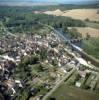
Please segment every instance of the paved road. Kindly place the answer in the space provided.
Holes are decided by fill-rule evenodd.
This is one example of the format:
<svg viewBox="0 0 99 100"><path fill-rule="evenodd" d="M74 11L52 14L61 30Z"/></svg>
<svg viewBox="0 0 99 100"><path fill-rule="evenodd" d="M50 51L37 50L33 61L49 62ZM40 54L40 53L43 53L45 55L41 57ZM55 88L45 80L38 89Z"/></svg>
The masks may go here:
<svg viewBox="0 0 99 100"><path fill-rule="evenodd" d="M50 98L51 95L61 84L73 74L76 70L74 67L70 72L59 81L55 86L56 87L52 87L54 88L46 94L43 98L42 100L47 100L49 96Z"/></svg>

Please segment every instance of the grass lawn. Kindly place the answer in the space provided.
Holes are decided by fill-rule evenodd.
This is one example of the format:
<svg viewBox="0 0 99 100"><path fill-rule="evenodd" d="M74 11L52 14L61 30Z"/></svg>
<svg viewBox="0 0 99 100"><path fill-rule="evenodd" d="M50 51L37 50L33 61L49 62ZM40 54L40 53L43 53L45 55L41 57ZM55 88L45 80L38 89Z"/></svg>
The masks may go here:
<svg viewBox="0 0 99 100"><path fill-rule="evenodd" d="M57 100L99 100L99 94L94 93L94 92L83 90L79 88L67 86L68 85L64 84L60 86L57 91L53 93L52 97L55 97L56 99Z"/></svg>

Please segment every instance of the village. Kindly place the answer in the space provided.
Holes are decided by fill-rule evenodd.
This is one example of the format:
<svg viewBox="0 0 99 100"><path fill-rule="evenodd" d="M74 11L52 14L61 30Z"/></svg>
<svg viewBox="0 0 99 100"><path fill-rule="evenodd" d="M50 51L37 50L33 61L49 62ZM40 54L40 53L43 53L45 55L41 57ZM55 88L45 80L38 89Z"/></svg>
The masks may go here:
<svg viewBox="0 0 99 100"><path fill-rule="evenodd" d="M0 94L5 97L9 99L6 100L11 100L16 96L17 98L17 94L19 91L19 89L24 89L25 86L26 88L26 84L24 80L23 80L19 77L12 75L16 73L17 66L22 62L22 58L26 57L27 58L33 56L40 56L39 60L35 63L30 62L32 63L27 64L28 67L26 68L29 70L28 68L31 68L31 79L28 84L31 84L31 88L30 88L29 92L31 95L32 100L42 100L43 97L51 90L52 90L55 85L60 82L62 78L63 78L70 73L70 75L67 80L67 85L72 86L79 88L81 88L87 90L91 90L96 92L99 91L99 75L97 71L91 70L95 68L89 61L89 63L82 58L80 54L79 54L75 51L73 51L71 47L64 43L64 41L56 34L52 31L44 36L43 36L35 34L31 36L27 35L23 35L22 37L16 36L17 37L7 34L1 37L0 38ZM74 69L76 70L73 72L71 73L71 70ZM20 69L17 70L21 70L21 67ZM35 58L36 60L38 59L36 58Z"/></svg>

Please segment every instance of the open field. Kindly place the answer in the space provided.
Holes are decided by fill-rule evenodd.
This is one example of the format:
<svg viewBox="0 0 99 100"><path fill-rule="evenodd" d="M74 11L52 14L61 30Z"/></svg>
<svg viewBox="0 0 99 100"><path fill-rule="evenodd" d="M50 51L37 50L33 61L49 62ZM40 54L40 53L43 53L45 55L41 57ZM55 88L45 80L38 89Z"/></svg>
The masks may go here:
<svg viewBox="0 0 99 100"><path fill-rule="evenodd" d="M59 9L58 9L54 11L46 11L43 13L50 15L62 16L64 12Z"/></svg>
<svg viewBox="0 0 99 100"><path fill-rule="evenodd" d="M86 38L87 34L91 36L92 37L99 37L99 29L97 29L89 27L74 27L78 30L77 31L81 33L84 38L85 36Z"/></svg>
<svg viewBox="0 0 99 100"><path fill-rule="evenodd" d="M54 11L49 11L43 12L43 13L51 15L62 16L70 17L74 19L78 19L83 20L88 19L92 21L99 21L99 14L97 13L98 11L98 9L74 9L70 10L62 11L58 9Z"/></svg>
<svg viewBox="0 0 99 100"><path fill-rule="evenodd" d="M99 99L99 95L95 93L90 91L91 92L83 90L79 88L71 87L70 87L65 84L64 84L60 86L56 92L53 92L55 93L51 96L56 98L56 100L98 100Z"/></svg>

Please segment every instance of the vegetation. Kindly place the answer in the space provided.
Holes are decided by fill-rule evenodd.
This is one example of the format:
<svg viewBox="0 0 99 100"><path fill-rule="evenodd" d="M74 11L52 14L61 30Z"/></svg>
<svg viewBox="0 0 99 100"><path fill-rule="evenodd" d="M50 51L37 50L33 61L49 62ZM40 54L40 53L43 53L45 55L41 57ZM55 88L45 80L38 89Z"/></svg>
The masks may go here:
<svg viewBox="0 0 99 100"><path fill-rule="evenodd" d="M54 73L56 71L57 67L55 66L50 66L49 64L45 65L46 64L41 63L42 59L45 59L46 58L45 54L44 56L42 55L46 53L44 52L40 52L39 55L24 56L21 60L21 61L17 67L16 68L16 72L15 70L14 76L16 79L20 79L22 81L24 88L19 89L15 96L14 95L14 100L18 100L20 99L25 100L29 100L27 99L35 96L39 94L41 95L42 93L42 95L46 93L46 91L47 93L49 89L45 88L45 87L47 83L45 85L45 81L50 81L48 82L52 81L50 82L54 81L54 77L49 74L52 72ZM34 82L33 80L34 78Z"/></svg>
<svg viewBox="0 0 99 100"><path fill-rule="evenodd" d="M94 100L92 99L98 100L99 96L99 95L94 93L90 91L86 91L79 88L72 87L68 86L65 84L62 85L57 89L58 90L54 92L52 96L53 97L57 99L55 100L79 100L80 97L80 100ZM78 95L79 95L79 96L78 97Z"/></svg>
<svg viewBox="0 0 99 100"><path fill-rule="evenodd" d="M4 32L1 20L0 23L0 36L3 36L5 32Z"/></svg>
<svg viewBox="0 0 99 100"><path fill-rule="evenodd" d="M19 32L22 32L22 30L26 31L29 30L30 32L34 30L33 29L32 27L36 25L37 23L41 23L45 24L50 25L56 28L63 28L69 26L69 27L76 26L74 27L79 26L85 26L85 25L82 21L78 20L74 20L70 18L66 17L68 18L64 17L57 17L49 15L41 14L29 14L31 15L27 15L25 16L24 14L24 16L25 18L21 20L16 18L13 18L8 21L10 22L5 23L5 27L6 25L9 29L9 27L13 27L17 28L16 33L18 29Z"/></svg>
<svg viewBox="0 0 99 100"><path fill-rule="evenodd" d="M97 14L99 14L99 10L98 9Z"/></svg>
<svg viewBox="0 0 99 100"><path fill-rule="evenodd" d="M82 34L78 32L76 28L71 28L73 29L69 29L68 32L69 35L72 40L74 38L75 39L83 37L82 36Z"/></svg>
<svg viewBox="0 0 99 100"><path fill-rule="evenodd" d="M0 19L9 30L10 31L14 33L30 33L28 32L32 33L36 31L34 29L38 27L42 27L41 26L37 24L40 23L41 23L53 26L55 28L62 28L63 30L67 28L68 25L70 27L75 26L75 27L78 26L78 27L83 26L81 27L85 26L85 23L79 20L75 20L68 17L55 16L42 14L37 14L33 13L34 9L35 8L29 7L31 8L26 7L28 8L22 7L2 7L2 9L0 9Z"/></svg>
<svg viewBox="0 0 99 100"><path fill-rule="evenodd" d="M93 38L89 38L89 39L84 41L83 44L83 46L82 46L85 51L86 52L90 55L94 56L95 58L99 59L99 39Z"/></svg>
<svg viewBox="0 0 99 100"><path fill-rule="evenodd" d="M87 21L85 22L86 26L94 28L99 29L99 23L89 21L88 23Z"/></svg>
<svg viewBox="0 0 99 100"><path fill-rule="evenodd" d="M7 8L9 11L9 8L11 12L13 15L13 11L15 11L15 9L12 8L16 8L16 11L24 12L22 11L25 10L26 12L31 11L36 11L34 10L38 11L36 10L40 11L49 10L54 10L58 9L63 10L71 9L75 9L79 8L77 9L86 8L98 8L99 7L98 4L86 5L80 5L66 4L59 4L61 5L56 5L52 6L54 5L50 6L52 5L48 6L49 5L45 6L39 6L27 7L23 6L25 7L21 6L23 7L16 7L18 6L15 7L11 6L13 7L6 6L2 6L0 7L0 11L2 11L2 12L6 10ZM2 9L1 10L1 8L2 8ZM7 14L8 14L8 13L7 12Z"/></svg>
<svg viewBox="0 0 99 100"><path fill-rule="evenodd" d="M47 34L48 31L48 34L50 30L46 27L42 26L41 23L49 25L55 28L60 28L65 32L67 31L67 27L84 27L86 26L84 22L79 20L75 20L68 17L56 16L41 14L34 14L33 11L37 10L41 8L42 8L41 10L45 9L50 9L52 8L48 7L44 6L45 7L33 7L35 8L29 7L2 7L2 9L0 9L0 19L3 23L6 28L13 33L26 33L31 35L32 34L39 34L43 36ZM16 68L14 75L15 78L22 80L22 81L24 88L19 89L14 98L14 100L28 100L29 96L31 96L31 90L35 90L32 96L34 96L37 94L42 93L43 95L46 91L50 91L46 89L45 89L43 85L44 85L43 81L48 81L50 84L51 79L55 81L55 77L51 76L50 73L52 70L53 74L56 70L57 63L54 59L52 62L52 66L50 67L49 65L45 65L40 62L43 62L46 58L47 56L46 49L42 48L40 52L36 53L39 55L36 55L26 56L21 59L21 61ZM78 96L77 93L80 95L82 95L82 91L80 90L72 89L68 88L66 84L59 88L59 91L55 94L54 95L60 100L66 100L66 97L63 96L67 96L67 100L71 97L75 100L74 97L71 96L67 94L63 94L66 93L66 92L75 94L76 92L76 97ZM99 58L99 40L97 40L93 41L89 39L84 42L84 50L90 54L96 56L94 57ZM77 38L81 37L81 34L77 32L78 31L74 28L68 31L70 38ZM66 5L60 5L60 9L71 9L68 7L66 8ZM34 84L33 81L33 77L35 80L36 76L39 80L41 80ZM2 26L0 26L0 35L2 32ZM84 91L84 95L87 99L87 95ZM4 51L0 50L0 54L4 53L2 52ZM52 9L56 9L57 7L56 5L55 8L53 7ZM71 79L73 83L71 84L74 84L74 80ZM73 4L72 6L75 8L76 8ZM96 96L94 99L99 96L96 95ZM86 100L84 97L83 100ZM35 88L32 87L36 86L35 87ZM91 99L93 100L93 98ZM59 9L59 6L58 7ZM76 78L75 79L76 81Z"/></svg>
<svg viewBox="0 0 99 100"><path fill-rule="evenodd" d="M18 66L17 65L16 71L14 75L16 78L23 80L24 86L24 88L18 90L20 91L17 92L20 92L15 95L15 100L20 100L18 99L26 100L28 98L30 89L31 89L32 85L32 84L29 83L29 82L34 74L33 72L32 74L32 67L29 66L29 64L35 64L37 67L39 63L39 56L30 56L32 57L28 56L24 56L26 57L23 57L21 61Z"/></svg>
<svg viewBox="0 0 99 100"><path fill-rule="evenodd" d="M90 83L92 79L93 74L87 74L85 78L82 78L78 72L76 70L73 74L67 81L63 82L63 84L51 95L52 96L48 98L51 98L52 97L56 99L54 100L79 100L80 97L80 100L94 100L92 99L98 100L99 95L91 91L87 91L89 88ZM75 83L79 81L81 84L81 86L81 88L76 88L78 87L75 87ZM80 89L83 88L85 88L83 89ZM85 91L84 89L86 89ZM47 99L49 100L51 99Z"/></svg>

